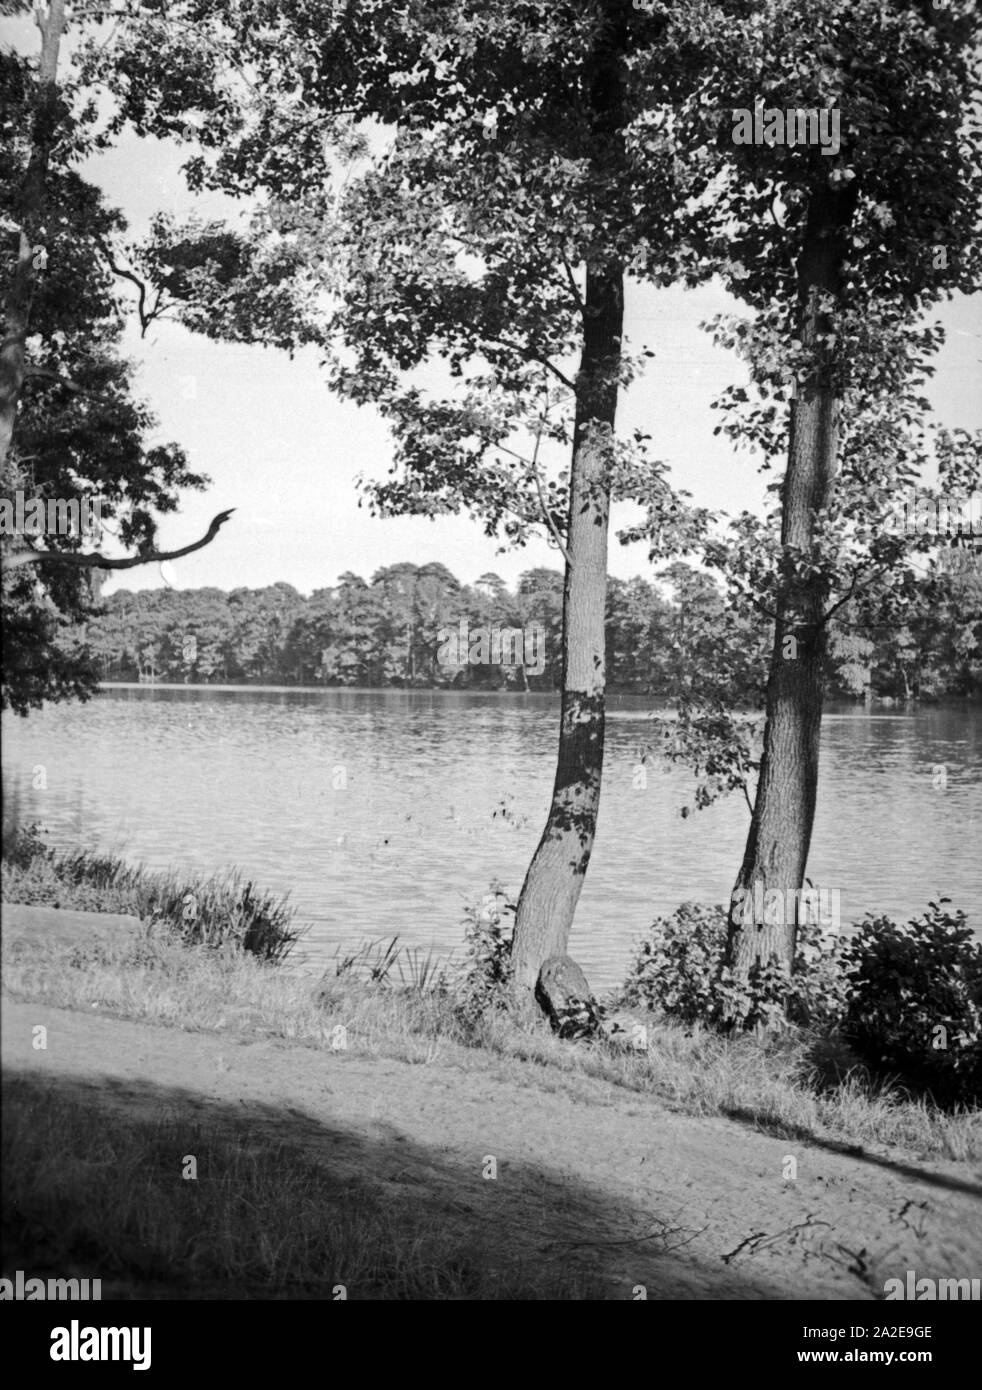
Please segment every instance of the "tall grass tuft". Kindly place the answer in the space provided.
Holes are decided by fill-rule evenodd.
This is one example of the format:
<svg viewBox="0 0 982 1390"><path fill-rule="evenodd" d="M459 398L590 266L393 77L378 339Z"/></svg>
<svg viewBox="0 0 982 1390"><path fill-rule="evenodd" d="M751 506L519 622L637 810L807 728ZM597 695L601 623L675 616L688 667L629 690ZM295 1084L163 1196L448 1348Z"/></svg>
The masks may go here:
<svg viewBox="0 0 982 1390"><path fill-rule="evenodd" d="M273 964L284 961L304 931L292 925L295 913L286 896L258 889L237 870L202 878L189 878L174 871L153 871L142 865L130 865L117 856L85 850L60 853L45 845L40 828L34 824L13 830L5 847L2 869L2 894L4 901L100 912L132 914L149 924L170 929L187 945L234 946Z"/></svg>

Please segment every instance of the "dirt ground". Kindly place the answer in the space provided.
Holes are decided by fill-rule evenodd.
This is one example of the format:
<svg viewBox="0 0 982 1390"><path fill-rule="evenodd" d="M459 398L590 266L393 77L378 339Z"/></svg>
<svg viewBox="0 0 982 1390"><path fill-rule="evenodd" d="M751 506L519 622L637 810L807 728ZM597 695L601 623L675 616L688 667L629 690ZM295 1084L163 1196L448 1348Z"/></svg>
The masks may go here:
<svg viewBox="0 0 982 1390"><path fill-rule="evenodd" d="M336 1177L355 1172L394 1199L424 1203L442 1223L455 1223L464 1242L478 1230L531 1260L573 1260L590 1268L614 1298L631 1299L642 1284L648 1298L721 1299L882 1299L884 1280L914 1269L918 1277L978 1277L982 1271L982 1173L972 1165L945 1165L870 1153L850 1155L817 1144L770 1137L737 1120L676 1115L652 1099L577 1077L575 1097L562 1077L530 1063L520 1084L490 1055L485 1069L423 1064L320 1051L287 1043L181 1031L6 999L2 1010L2 1062L6 1073L41 1074L97 1100L106 1113L206 1120L261 1141L280 1139L303 1149ZM42 1021L48 1029L46 1051L32 1048L32 1027ZM496 1178L486 1178L488 1156L496 1159ZM796 1161L796 1178L787 1178L788 1158Z"/></svg>

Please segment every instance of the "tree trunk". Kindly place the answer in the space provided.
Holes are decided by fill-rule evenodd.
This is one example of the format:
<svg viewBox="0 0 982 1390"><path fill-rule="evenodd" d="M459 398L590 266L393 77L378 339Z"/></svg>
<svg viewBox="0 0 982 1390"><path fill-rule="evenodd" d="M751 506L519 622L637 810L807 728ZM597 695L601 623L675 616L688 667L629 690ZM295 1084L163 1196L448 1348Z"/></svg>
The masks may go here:
<svg viewBox="0 0 982 1390"><path fill-rule="evenodd" d="M588 271L584 309L584 340L579 374L571 478L563 609L563 678L557 771L547 823L528 870L517 907L513 951L516 997L520 1011L531 1014L539 971L548 958L565 955L573 917L593 847L600 793L604 742L606 575L609 502L609 440L615 417L618 390L616 375L623 321L623 275L620 266Z"/></svg>
<svg viewBox="0 0 982 1390"><path fill-rule="evenodd" d="M0 469L6 464L12 440L19 399L26 373L26 346L38 251L44 249L40 231L43 224L49 159L57 131L60 99L56 78L60 43L65 23L65 0L50 0L46 13L40 9L36 11L42 38L38 77L39 88L33 123L31 151L18 202L19 240L18 259L4 302L4 325L0 353Z"/></svg>
<svg viewBox="0 0 982 1390"><path fill-rule="evenodd" d="M731 903L726 960L742 983L756 964L772 957L790 970L794 959L797 923L797 893L803 884L815 812L827 637L825 612L829 586L824 574L803 575L800 564L814 543L816 513L831 503L837 466L840 403L833 377L834 353L819 339L831 326L819 303L822 294L839 297L846 231L851 218L856 195L822 188L812 194L798 270L798 336L815 354L813 370L791 404L788 464L782 491L782 536L785 572L778 603L766 699L764 742L757 793L743 860ZM777 899L763 896L776 888L783 908L761 913L761 904L777 909Z"/></svg>

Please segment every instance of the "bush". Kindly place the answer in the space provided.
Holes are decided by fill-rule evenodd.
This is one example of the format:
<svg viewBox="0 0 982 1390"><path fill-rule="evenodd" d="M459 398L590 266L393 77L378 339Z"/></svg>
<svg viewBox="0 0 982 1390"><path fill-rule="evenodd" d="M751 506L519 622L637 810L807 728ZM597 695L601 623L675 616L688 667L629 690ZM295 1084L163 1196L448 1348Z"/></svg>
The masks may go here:
<svg viewBox="0 0 982 1390"><path fill-rule="evenodd" d="M639 1005L661 1012L686 1024L711 1021L718 1014L721 1003L717 985L718 970L726 942L726 912L722 906L711 907L694 903L683 903L670 918L656 918L647 937L639 942L624 988L624 1002L629 1005Z"/></svg>
<svg viewBox="0 0 982 1390"><path fill-rule="evenodd" d="M48 860L53 852L44 842L43 836L47 833L36 821L26 826L4 827L3 860L14 869L25 870L36 860Z"/></svg>
<svg viewBox="0 0 982 1390"><path fill-rule="evenodd" d="M837 1019L844 1011L847 982L843 969L841 948L823 944L821 929L816 923L799 926L794 975L790 976L772 960L755 968L745 986L736 981L731 970L722 964L727 938L727 910L723 905L681 904L672 917L655 919L649 934L639 945L624 989L625 1003L639 1004L691 1025L699 1023L718 1027L729 1017L740 1017L747 1028Z"/></svg>
<svg viewBox="0 0 982 1390"><path fill-rule="evenodd" d="M931 903L925 916L900 925L888 918L867 915L847 949L851 978L844 1033L857 1054L872 1067L897 1073L908 1086L928 1091L939 1104L982 1102L982 944L974 938L963 912L948 913L942 905L951 900Z"/></svg>
<svg viewBox="0 0 982 1390"><path fill-rule="evenodd" d="M508 1004L512 975L511 951L515 908L499 884L492 883L490 892L484 896L477 907L466 906L463 926L468 958L454 983L454 994L458 1011L466 1020L474 1022L487 1012L505 1008Z"/></svg>

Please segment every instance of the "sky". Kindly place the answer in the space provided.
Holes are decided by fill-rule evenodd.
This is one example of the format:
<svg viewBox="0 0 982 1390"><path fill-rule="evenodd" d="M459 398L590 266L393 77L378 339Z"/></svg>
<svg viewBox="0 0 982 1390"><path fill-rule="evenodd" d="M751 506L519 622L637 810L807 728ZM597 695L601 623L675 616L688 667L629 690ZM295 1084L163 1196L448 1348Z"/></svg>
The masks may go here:
<svg viewBox="0 0 982 1390"><path fill-rule="evenodd" d="M186 449L191 466L213 480L205 493L183 493L179 511L161 520L158 547L174 549L201 537L216 512L235 507L235 514L208 547L161 568L156 564L110 576L104 590L214 586L223 589L288 582L305 594L334 583L348 569L369 579L379 567L398 562L442 562L464 583L492 569L511 586L523 571L542 564L561 569L561 556L545 537L504 552L471 517L373 518L356 485L357 475L382 478L392 453L386 427L375 411L333 398L314 349L294 356L261 347L216 343L168 321L155 322L142 340L134 317L124 348L138 365L135 386L160 419L154 442L174 440ZM695 503L730 513L761 511L770 474L760 475L754 458L712 431L719 418L710 405L729 383L746 379L736 355L715 347L700 322L738 308L717 282L693 291L628 283L624 323L629 348L649 347L657 354L623 396L617 427L625 433L639 426L652 436L651 453L670 464L672 485L689 490ZM128 218L133 238L142 238L158 209L183 217L194 208L206 216L237 215L237 206L215 194L190 195L180 175L181 152L173 144L126 135L114 149L89 159L82 170ZM982 429L982 295L942 304L932 315L944 322L948 335L926 392L943 424ZM653 576L645 545L621 546L612 533L638 515L636 509L620 505L612 513L610 572L617 577Z"/></svg>
<svg viewBox="0 0 982 1390"><path fill-rule="evenodd" d="M485 536L480 522L469 517L377 518L359 504L358 475L384 477L392 454L387 428L377 412L332 397L314 348L294 357L261 347L219 344L166 321L154 324L143 341L134 326L125 349L141 365L136 385L160 418L159 438L182 442L194 466L214 479L207 494L185 494L180 513L163 519L160 548L176 546L203 533L215 512L234 506L237 513L210 546L167 567L167 578L177 587L263 585L285 580L304 593L333 583L348 569L369 578L379 567L400 561L444 563L465 583L492 569L512 585L523 571L538 565L562 566L557 550L544 538L500 554L500 542ZM736 510L762 505L765 485L749 458L735 459L731 448L714 437L710 402L742 367L730 354L716 349L698 322L732 305L721 289L660 291L631 285L626 305L628 343L656 350L643 378L627 392L618 419L624 431L639 425L654 436L653 453L673 464L673 477L705 503ZM167 142L129 138L108 154L89 161L84 170L128 216L134 238L147 231L152 214L162 207L181 216L195 206L205 215L237 214L234 204L214 195L192 199L180 179L180 152ZM645 546L612 542L611 572L622 577L651 573ZM119 575L104 589L158 587L164 583L157 566ZM636 517L636 509L615 509L614 527Z"/></svg>

